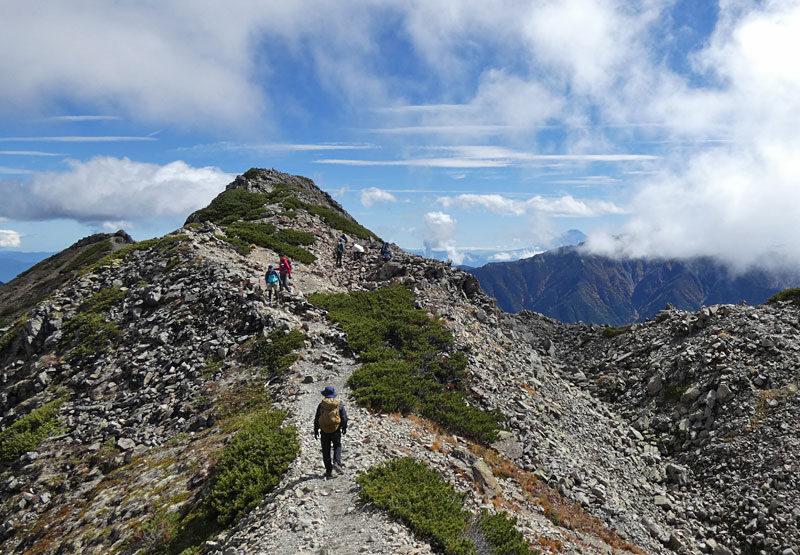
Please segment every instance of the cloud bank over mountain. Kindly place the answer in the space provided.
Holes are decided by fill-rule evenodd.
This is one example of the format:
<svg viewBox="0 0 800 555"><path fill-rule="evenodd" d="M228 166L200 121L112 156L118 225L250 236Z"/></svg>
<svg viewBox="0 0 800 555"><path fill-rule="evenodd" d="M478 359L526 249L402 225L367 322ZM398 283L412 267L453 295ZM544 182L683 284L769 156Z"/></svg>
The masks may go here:
<svg viewBox="0 0 800 555"><path fill-rule="evenodd" d="M0 4L0 74L0 122L23 117L42 125L97 125L95 136L30 129L4 137L0 173L15 176L1 183L13 218L63 217L102 222L134 222L150 216L157 191L201 191L200 197L222 182L225 171L191 167L210 164L238 172L277 153L301 156L307 174L325 173L334 190L343 187L342 169L363 178L343 198L373 210L362 221L384 233L426 224L428 244L460 245L504 237L538 243L538 230L586 229L594 252L624 256L716 256L737 267L761 262L773 252L800 263L800 172L795 161L800 159L800 68L793 53L800 51L800 4L793 0L722 0L718 2L594 0L490 0L479 3L315 0L281 4L242 0L199 8L195 2L105 3L88 0L56 4L36 0ZM179 137L188 154L193 145L225 145L211 161L193 161L178 169L152 149L167 137ZM33 139L57 143L72 161L65 172L17 162L57 154L30 143ZM117 175L122 162L108 163L107 183L81 177L80 166L98 170L97 157L127 161L134 169L128 179ZM201 205L181 193L165 193L161 216ZM441 207L455 221L446 240L425 216ZM435 185L435 197L387 192L407 188ZM498 214L508 225L494 235L478 228ZM407 242L419 236L396 231L395 242ZM96 200L85 195L88 181L101 192ZM72 154L76 140L96 145ZM160 186L157 174L173 175L170 186ZM379 211L394 202L405 210ZM463 192L452 191L456 182L468 184ZM126 191L105 195L122 182ZM58 201L39 191L67 195Z"/></svg>
<svg viewBox="0 0 800 555"><path fill-rule="evenodd" d="M26 180L0 180L0 197L9 200L0 206L0 217L30 220L48 220L66 218L102 226L106 229L117 229L124 224L174 216L183 217L200 207L208 204L234 176L212 167L194 168L179 160L165 165L135 162L125 158L97 157L87 162L69 161L69 171L39 173Z"/></svg>

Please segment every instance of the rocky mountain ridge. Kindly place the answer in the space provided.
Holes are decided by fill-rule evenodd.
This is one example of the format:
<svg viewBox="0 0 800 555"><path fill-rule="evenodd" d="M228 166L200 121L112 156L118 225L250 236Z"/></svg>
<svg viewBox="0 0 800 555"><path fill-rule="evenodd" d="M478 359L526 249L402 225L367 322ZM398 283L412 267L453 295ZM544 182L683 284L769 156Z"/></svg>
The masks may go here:
<svg viewBox="0 0 800 555"><path fill-rule="evenodd" d="M800 552L794 456L798 311L792 306L714 307L695 313L670 310L613 338L598 327L571 326L532 313L506 314L481 289L473 276L445 264L395 250L391 263L378 263L378 238L364 233L367 255L337 268L332 249L341 234L366 232L309 181L272 170L250 170L229 188L262 195L251 220L277 230L261 240L280 246L300 231L314 238L303 246L310 262L294 261L293 291L270 305L260 285L266 265L277 263L275 249L251 246L234 233L253 228L216 223L209 212L194 213L182 230L149 243L131 245L91 265L0 333L2 428L7 431L41 408L53 407L59 423L47 439L2 462L2 553L120 553L169 552L179 519L194 512L217 479L221 452L236 441L235 421L254 407L269 406L286 412L286 424L298 428L299 453L277 485L250 512L191 548L205 553L432 553L431 542L359 497L358 475L383 462L409 456L428 465L466 496L465 508L512 514L525 539L542 552L595 553ZM346 379L364 363L350 350L347 335L307 298L310 294L373 291L394 283L411 288L418 308L437 315L467 356L471 404L504 413L507 431L488 449L416 416L373 412L355 402ZM350 411L351 425L344 440L345 473L326 481L310 425L322 385L334 384ZM272 372L256 355L290 332L303 333L297 360L284 372ZM756 483L759 463L767 470L762 483ZM225 206L239 214L253 207Z"/></svg>

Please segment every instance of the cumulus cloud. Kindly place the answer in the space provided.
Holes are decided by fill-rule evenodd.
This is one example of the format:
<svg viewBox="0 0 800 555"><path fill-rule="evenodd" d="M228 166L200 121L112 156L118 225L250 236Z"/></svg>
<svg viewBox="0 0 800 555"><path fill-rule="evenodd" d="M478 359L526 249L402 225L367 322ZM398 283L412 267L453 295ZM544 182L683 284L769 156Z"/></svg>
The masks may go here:
<svg viewBox="0 0 800 555"><path fill-rule="evenodd" d="M523 201L512 199L496 194L463 194L452 197L440 197L436 200L446 209L457 208L464 210L483 209L496 214L518 216L534 212L557 217L594 217L610 214L624 214L625 210L608 201L590 199L584 200L575 198L570 195L550 198L537 195Z"/></svg>
<svg viewBox="0 0 800 555"><path fill-rule="evenodd" d="M364 207L370 207L376 203L381 202L388 202L392 203L397 201L397 198L389 192L376 187L371 187L361 191L360 199L361 203Z"/></svg>
<svg viewBox="0 0 800 555"><path fill-rule="evenodd" d="M0 229L0 247L19 247L21 243L21 237L19 233L15 231L11 230L6 230Z"/></svg>
<svg viewBox="0 0 800 555"><path fill-rule="evenodd" d="M463 254L458 248L454 236L457 229L457 221L448 214L440 211L433 211L424 214L424 237L423 241L425 248L426 256L432 257L432 250L445 250L449 259L458 264L462 263L464 258Z"/></svg>
<svg viewBox="0 0 800 555"><path fill-rule="evenodd" d="M86 162L68 161L68 171L36 173L27 179L9 179L0 181L0 196L5 200L0 207L0 216L16 220L45 220L63 218L100 225L108 221L114 228L119 221L131 222L150 220L157 218L179 218L207 204L234 176L213 167L194 168L179 160L165 165L136 162L126 158L96 157Z"/></svg>

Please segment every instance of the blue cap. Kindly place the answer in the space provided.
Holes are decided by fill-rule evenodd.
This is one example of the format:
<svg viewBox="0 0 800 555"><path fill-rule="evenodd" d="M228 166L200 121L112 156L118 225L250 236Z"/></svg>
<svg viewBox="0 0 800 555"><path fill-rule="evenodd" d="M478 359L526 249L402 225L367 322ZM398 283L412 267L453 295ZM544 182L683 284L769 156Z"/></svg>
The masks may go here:
<svg viewBox="0 0 800 555"><path fill-rule="evenodd" d="M329 398L333 398L337 396L337 394L335 390L332 386L327 386L320 392L324 397Z"/></svg>
<svg viewBox="0 0 800 555"><path fill-rule="evenodd" d="M273 269L273 265L269 265L268 268L269 269Z"/></svg>

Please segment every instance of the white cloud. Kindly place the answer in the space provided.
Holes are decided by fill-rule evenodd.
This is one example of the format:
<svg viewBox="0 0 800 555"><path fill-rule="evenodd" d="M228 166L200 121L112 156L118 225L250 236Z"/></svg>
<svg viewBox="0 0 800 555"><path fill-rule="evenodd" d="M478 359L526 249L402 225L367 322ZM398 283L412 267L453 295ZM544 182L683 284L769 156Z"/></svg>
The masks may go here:
<svg viewBox="0 0 800 555"><path fill-rule="evenodd" d="M24 175L34 173L30 170L18 168L12 168L8 167L0 166L0 174L13 175Z"/></svg>
<svg viewBox="0 0 800 555"><path fill-rule="evenodd" d="M154 141L158 140L149 136L41 136L39 137L0 137L0 142L126 142Z"/></svg>
<svg viewBox="0 0 800 555"><path fill-rule="evenodd" d="M136 162L126 158L96 157L86 162L69 161L69 170L62 172L39 172L24 180L19 179L0 181L0 195L4 200L0 209L0 215L17 220L43 220L61 218L73 219L81 222L101 224L108 221L113 227L120 221L134 222L151 220L157 218L178 218L206 205L234 176L212 167L194 168L179 160L165 165Z"/></svg>
<svg viewBox="0 0 800 555"><path fill-rule="evenodd" d="M466 159L453 157L454 158L415 158L403 160L368 160L346 159L325 159L315 160L315 163L354 166L399 166L420 167L443 168L481 168L504 167L509 164L501 161Z"/></svg>
<svg viewBox="0 0 800 555"><path fill-rule="evenodd" d="M625 210L608 201L592 199L576 199L570 195L550 198L537 195L523 201L512 199L496 194L464 194L453 197L440 197L436 199L446 209L455 208L466 210L481 208L496 214L518 216L528 213L540 213L551 216L562 217L595 217L608 214L623 214Z"/></svg>
<svg viewBox="0 0 800 555"><path fill-rule="evenodd" d="M370 207L378 202L396 202L397 198L392 194L386 191L376 187L371 187L361 191L360 200L361 204L366 207Z"/></svg>
<svg viewBox="0 0 800 555"><path fill-rule="evenodd" d="M122 119L116 116L104 115L64 115L60 116L54 116L41 118L37 121L60 122L74 122L97 121L110 121Z"/></svg>
<svg viewBox="0 0 800 555"><path fill-rule="evenodd" d="M439 211L425 213L423 220L424 221L423 242L425 248L426 256L431 257L433 250L446 250L449 259L458 264L463 263L464 255L458 248L454 236L457 229L456 220L446 213Z"/></svg>
<svg viewBox="0 0 800 555"><path fill-rule="evenodd" d="M4 150L0 150L0 155L8 155L31 156L63 156L63 154L38 151L30 151Z"/></svg>
<svg viewBox="0 0 800 555"><path fill-rule="evenodd" d="M19 233L15 231L11 230L0 230L0 247L19 247L21 243L21 237Z"/></svg>

